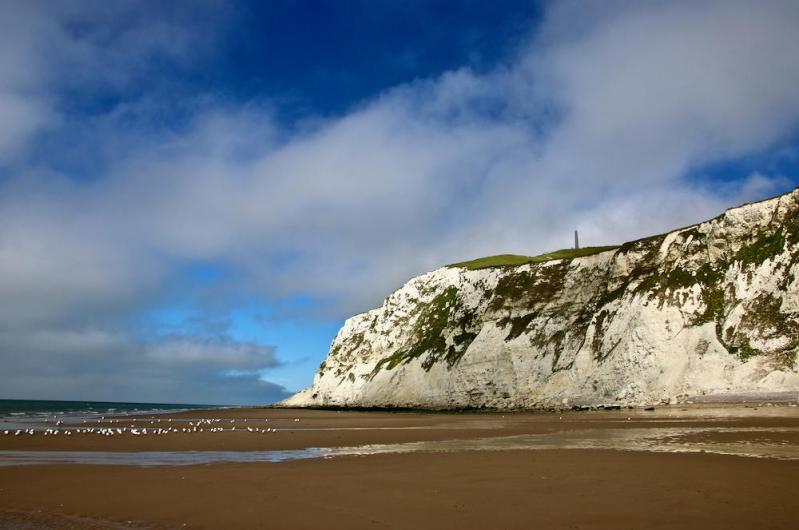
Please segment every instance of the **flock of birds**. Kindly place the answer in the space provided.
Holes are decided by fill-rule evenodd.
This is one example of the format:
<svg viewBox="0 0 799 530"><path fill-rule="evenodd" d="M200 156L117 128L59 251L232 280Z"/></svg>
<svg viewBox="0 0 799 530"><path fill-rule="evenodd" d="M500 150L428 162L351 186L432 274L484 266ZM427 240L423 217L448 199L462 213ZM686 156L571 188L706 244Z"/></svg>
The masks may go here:
<svg viewBox="0 0 799 530"><path fill-rule="evenodd" d="M157 425L163 423L173 423L173 419L150 418L149 423L150 427L142 427L123 419L112 419L106 420L104 416L96 420L97 426L63 426L63 421L54 416L55 427L37 430L32 428L16 429L6 429L1 433L5 436L20 436L27 435L32 436L40 432L45 436L56 436L60 435L71 436L75 434L94 434L104 436L115 436L129 434L136 436L142 436L155 435L160 436L178 433L184 434L209 432L213 433L224 432L275 433L280 429L269 427L257 427L249 426L237 428L235 419L225 420L220 418L192 420L188 421L188 427L164 426ZM230 427L219 425L224 422L229 423ZM300 418L294 418L293 422L300 422ZM124 421L128 426L117 425ZM88 420L83 420L83 424L88 424ZM248 419L243 419L243 423L247 423ZM269 419L265 419L263 423L268 423ZM49 424L49 418L44 422ZM174 420L176 424L181 420Z"/></svg>

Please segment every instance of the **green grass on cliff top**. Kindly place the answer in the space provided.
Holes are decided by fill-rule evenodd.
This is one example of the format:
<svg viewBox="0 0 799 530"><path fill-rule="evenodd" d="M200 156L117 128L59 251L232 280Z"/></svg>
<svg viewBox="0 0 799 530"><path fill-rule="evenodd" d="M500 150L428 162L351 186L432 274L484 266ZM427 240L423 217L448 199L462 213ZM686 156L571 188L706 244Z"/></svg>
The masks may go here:
<svg viewBox="0 0 799 530"><path fill-rule="evenodd" d="M597 247L586 247L578 249L563 249L534 256L528 256L509 254L505 254L490 256L452 264L448 267L457 267L475 270L498 267L511 267L523 265L540 263L553 260L564 259L570 259L592 255L611 250L617 249L619 246L601 246Z"/></svg>

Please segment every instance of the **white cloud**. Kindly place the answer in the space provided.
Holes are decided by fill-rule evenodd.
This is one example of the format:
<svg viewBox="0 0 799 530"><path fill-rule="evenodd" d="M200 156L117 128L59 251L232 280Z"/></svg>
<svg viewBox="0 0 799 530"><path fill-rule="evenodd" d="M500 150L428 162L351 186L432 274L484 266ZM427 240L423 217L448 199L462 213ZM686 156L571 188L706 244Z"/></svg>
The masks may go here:
<svg viewBox="0 0 799 530"><path fill-rule="evenodd" d="M183 266L194 261L222 261L234 271L227 289L265 298L302 293L334 301L327 309L339 317L370 307L409 276L449 262L499 252L532 253L569 245L572 229L580 228L586 245L619 242L710 217L734 203L785 189L785 178L762 172L738 183L739 189L712 188L686 178L688 170L782 146L795 132L799 117L799 33L799 7L794 2L552 3L540 30L510 63L484 75L461 69L392 89L343 116L297 131L283 130L264 103L236 105L199 94L187 99L193 117L185 127L153 128L147 118L163 110L157 91L74 127L76 157L102 151L105 166L98 177L76 183L30 161L14 165L14 175L0 186L0 324L36 344L33 330L73 328L88 321L99 330L121 325L141 308L155 304ZM16 126L0 125L0 149L21 156L36 131L53 124L48 105L55 95L39 86L45 81L60 84L65 65L84 64L90 73L79 82L118 87L138 81L113 65L134 65L133 73L146 71L148 58L170 47L164 27L141 23L117 40L100 31L80 39L51 30L30 30L12 39L16 50L0 61L29 56L33 64L47 64L42 51L62 44L70 53L18 80L30 91L9 108L30 110ZM204 363L227 354L231 369L250 370L251 346L172 341L149 349L149 360ZM169 55L173 61L191 61L190 35L178 24L178 45ZM0 114L9 93L0 86Z"/></svg>
<svg viewBox="0 0 799 530"><path fill-rule="evenodd" d="M111 3L97 0L70 1L6 0L0 4L0 98L0 166L20 163L37 134L51 131L65 119L72 128L70 111L57 105L57 94L62 91L97 93L101 90L119 96L142 91L154 92L161 89L157 69L165 64L177 69L190 63L199 55L213 50L217 35L209 24L213 22L223 24L229 14L228 9L213 0L196 2L189 6L156 9L147 3L122 0ZM210 10L215 14L212 19L207 16Z"/></svg>
<svg viewBox="0 0 799 530"><path fill-rule="evenodd" d="M273 347L246 342L239 342L225 336L208 339L174 335L142 341L120 331L76 328L0 333L0 362L5 368L0 374L0 385L6 398L69 399L105 399L141 402L157 400L176 403L189 402L216 404L269 402L280 399L288 393L281 386L261 380L259 374L278 366Z"/></svg>
<svg viewBox="0 0 799 530"><path fill-rule="evenodd" d="M171 336L145 345L143 353L147 360L174 366L178 368L182 365L206 365L215 367L219 370L262 370L275 367L277 363L274 354L274 348L270 346L265 346L250 342L241 342L230 339L222 340L217 338L200 340L194 337L182 336Z"/></svg>
<svg viewBox="0 0 799 530"><path fill-rule="evenodd" d="M727 1L694 3L682 2L640 4L622 11L565 46L551 48L541 63L552 80L567 117L552 140L553 152L562 157L573 145L581 148L580 154L590 160L607 160L601 169L617 177L670 179L691 164L725 156L739 156L768 146L796 127L799 101L792 87L799 81L799 67L795 52L799 7L794 2L768 2L760 3ZM639 163L630 171L629 161Z"/></svg>

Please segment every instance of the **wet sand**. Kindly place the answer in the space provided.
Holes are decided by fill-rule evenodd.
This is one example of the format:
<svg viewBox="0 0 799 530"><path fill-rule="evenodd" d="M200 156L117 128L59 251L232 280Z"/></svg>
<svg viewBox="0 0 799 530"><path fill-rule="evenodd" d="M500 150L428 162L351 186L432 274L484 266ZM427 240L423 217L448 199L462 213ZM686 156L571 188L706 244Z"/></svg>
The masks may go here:
<svg viewBox="0 0 799 530"><path fill-rule="evenodd" d="M288 461L277 463L227 463L173 467L106 466L73 464L0 467L0 528L114 528L130 526L160 528L719 528L794 528L799 514L799 461L699 453L692 454L572 449L420 452ZM626 410L582 413L432 414L236 409L122 419L120 424L158 427L157 419L179 428L202 417L235 420L236 432L101 437L96 435L0 437L0 450L97 451L260 451L512 436L583 431L661 429L674 427L724 429L683 435L684 440L702 443L769 443L790 447L798 445L799 413L796 408L668 408L650 412ZM245 429L258 427L278 428L277 433L251 433Z"/></svg>

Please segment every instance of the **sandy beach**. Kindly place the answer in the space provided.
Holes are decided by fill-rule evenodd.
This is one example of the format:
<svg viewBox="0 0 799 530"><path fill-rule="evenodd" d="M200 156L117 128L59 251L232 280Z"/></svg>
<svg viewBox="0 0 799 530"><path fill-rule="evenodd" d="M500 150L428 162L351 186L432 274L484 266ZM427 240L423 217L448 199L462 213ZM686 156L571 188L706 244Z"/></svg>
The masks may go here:
<svg viewBox="0 0 799 530"><path fill-rule="evenodd" d="M107 418L99 424L140 429L178 429L177 434L100 436L96 434L0 436L0 451L93 452L278 452L312 448L363 447L363 454L269 462L229 462L183 466L55 464L0 467L0 528L566 528L794 528L799 511L795 499L799 477L799 431L799 410L795 407L662 407L654 411L632 410L550 413L409 413L255 409L224 409L140 417ZM408 443L420 443L403 453L381 453L373 447L406 448ZM656 445L642 446L642 432L659 440ZM536 449L517 449L531 440L544 442ZM203 432L182 432L191 423L194 428L201 419ZM496 439L516 440L512 446L493 445ZM748 457L720 453L753 451ZM83 423L59 428L88 428ZM209 432L224 425L226 432Z"/></svg>

